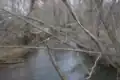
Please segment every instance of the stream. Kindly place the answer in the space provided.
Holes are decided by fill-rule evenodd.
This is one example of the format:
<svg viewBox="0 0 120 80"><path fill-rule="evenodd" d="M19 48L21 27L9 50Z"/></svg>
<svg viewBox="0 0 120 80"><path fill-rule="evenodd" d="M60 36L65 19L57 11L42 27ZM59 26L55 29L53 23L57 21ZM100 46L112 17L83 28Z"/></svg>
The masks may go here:
<svg viewBox="0 0 120 80"><path fill-rule="evenodd" d="M0 69L0 80L61 80L54 68L50 60L49 61L49 57L46 51L47 50L40 50L36 53L32 53L26 61L25 63L17 64L7 67L4 67ZM85 80L84 76L86 73L85 69L83 69L83 67L76 68L78 69L71 72L70 73L70 69L72 69L76 63L76 62L73 57L73 54L71 53L67 54L67 53L63 55L61 59L59 57L58 62L58 63L61 69L65 74L67 78L66 80ZM116 73L115 69L102 66L99 66L94 75L91 80L116 80ZM61 57L61 55L58 56Z"/></svg>

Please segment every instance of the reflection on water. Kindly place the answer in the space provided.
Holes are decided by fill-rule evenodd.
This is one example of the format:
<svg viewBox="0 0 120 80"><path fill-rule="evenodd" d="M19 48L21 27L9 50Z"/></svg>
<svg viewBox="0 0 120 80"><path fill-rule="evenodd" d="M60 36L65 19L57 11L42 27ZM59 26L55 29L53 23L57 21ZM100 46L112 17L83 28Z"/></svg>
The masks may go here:
<svg viewBox="0 0 120 80"><path fill-rule="evenodd" d="M60 80L59 77L54 69L54 68L49 60L49 59L48 55L44 53L44 50L40 50L40 54L39 52L37 53L35 53L31 56L30 57L26 63L18 65L16 65L16 66L12 68L13 67L7 68L3 68L5 69L0 70L0 80Z"/></svg>
<svg viewBox="0 0 120 80"><path fill-rule="evenodd" d="M83 66L82 63L84 62L81 62L85 59L82 59L82 56L80 60L80 56L78 55L76 55L78 54L73 51L56 51L56 54L59 54L55 56L58 58L56 60L58 64L61 69L65 74L68 80L85 80L84 77L85 74L87 74L87 71L85 67L87 66Z"/></svg>
<svg viewBox="0 0 120 80"><path fill-rule="evenodd" d="M32 56L30 56L28 60L24 63L12 66L11 66L8 68L1 68L0 73L0 80L60 80L59 76L58 75L50 61L46 51L42 50L38 51L38 53L33 53ZM87 72L82 68L84 67L79 66L79 68L73 71L71 71L75 66L76 64L77 66L77 60L76 62L75 58L77 59L75 56L74 58L72 53L68 53L70 54L59 55L61 58L58 59L58 64L63 72L64 72L67 77L68 80L85 80L84 78L84 74ZM97 70L99 71L97 71L99 75L94 75L97 76L92 79L94 80L111 80L115 80L115 77L110 77L111 76L116 73L111 74L111 73L116 71L109 69L109 72L105 71L107 68L102 67L100 71L100 69ZM108 77L106 79L101 78L103 77L105 78L105 76L110 76L109 77L109 79L108 78ZM99 73L100 72L102 73Z"/></svg>

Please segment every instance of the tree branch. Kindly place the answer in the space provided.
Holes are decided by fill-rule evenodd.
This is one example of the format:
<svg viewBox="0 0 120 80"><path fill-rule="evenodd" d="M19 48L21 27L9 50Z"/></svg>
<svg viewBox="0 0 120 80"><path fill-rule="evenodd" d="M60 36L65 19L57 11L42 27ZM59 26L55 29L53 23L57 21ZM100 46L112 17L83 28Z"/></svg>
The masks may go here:
<svg viewBox="0 0 120 80"><path fill-rule="evenodd" d="M89 75L88 78L91 78L92 75L94 70L95 70L97 64L101 58L103 53L104 53L104 51L100 43L99 44L99 40L88 30L82 25L75 13L71 8L67 1L68 0L62 0L63 2L66 6L70 12L74 19L79 25L79 27L83 29L87 35L89 35L91 38L96 44L101 53L100 52L99 56L95 62L93 66L96 66L91 68L93 69L91 70Z"/></svg>
<svg viewBox="0 0 120 80"><path fill-rule="evenodd" d="M95 61L95 62L92 68L91 69L91 70L88 77L86 78L87 80L91 78L92 77L92 73L93 74L99 60L100 60L101 56L99 55Z"/></svg>
<svg viewBox="0 0 120 80"><path fill-rule="evenodd" d="M49 49L55 50L59 50L72 51L80 52L85 53L91 55L97 55L102 53L100 52L91 51L87 50L80 49L66 48L51 48ZM6 46L2 45L4 46L0 45L0 48L20 48L33 49L46 49L48 47L43 47L29 46L12 46L8 45L10 46ZM106 56L109 55L109 56L113 56L120 57L120 55L116 54L111 54L107 53L102 55Z"/></svg>
<svg viewBox="0 0 120 80"><path fill-rule="evenodd" d="M42 24L46 25L55 30L57 30L55 27L55 26L48 24L47 24L43 21L39 19L32 17L24 16L27 18L38 22ZM70 39L63 43L66 43L70 41L74 41L74 42L82 48L86 49L87 50L91 48L89 48L84 45L77 42L70 37L67 38ZM62 35L59 31L58 33L61 35ZM72 39L73 40L71 40L71 39Z"/></svg>
<svg viewBox="0 0 120 80"><path fill-rule="evenodd" d="M105 20L103 19L102 14L102 9L103 11L102 6L103 0L101 0L100 4L97 0L95 0L96 6L98 7L96 7L98 12L99 12L100 25L99 23L100 26L101 22L104 26L107 32L109 37L114 45L117 52L120 52L119 45L119 43L116 39L115 35L114 34L116 33L112 32L113 31L109 29L109 23L108 25L107 21L111 14L112 9L113 9L116 2L116 0L113 0L113 2L108 12L106 18L105 16ZM117 65L115 65L112 61L111 59L110 61L110 56L107 56L105 57L107 60L113 67L118 68ZM117 54L116 53L116 55L117 55Z"/></svg>
<svg viewBox="0 0 120 80"><path fill-rule="evenodd" d="M29 21L24 18L25 17L19 16L17 15L4 9L3 10L12 15L15 16L20 19L26 22L26 23L30 23L29 24L33 26L31 27L37 28L37 29L46 33L49 34L57 39L62 42L62 40L57 36L56 36L53 34L44 30L44 29ZM69 45L67 42L63 42L66 44L72 47L73 46Z"/></svg>
<svg viewBox="0 0 120 80"><path fill-rule="evenodd" d="M86 34L88 34L91 38L97 45L101 52L103 52L102 48L97 38L88 30L82 25L75 13L71 8L70 6L67 2L67 0L62 0L63 2L66 6L70 12L74 19L74 20L80 25L78 26L84 30Z"/></svg>
<svg viewBox="0 0 120 80"><path fill-rule="evenodd" d="M108 22L107 24L107 21L110 15L111 17L112 15L112 11L115 5L116 0L114 0L111 6L105 19L105 20L102 18L100 18L100 19L106 30L109 37L112 42L112 44L113 44L115 48L117 53L119 54L120 50L120 44L116 37L115 32L114 34L115 31L114 30L110 30L109 27L110 26ZM114 27L116 27L115 25ZM112 27L113 27L113 26L112 25Z"/></svg>
<svg viewBox="0 0 120 80"><path fill-rule="evenodd" d="M57 64L54 59L54 58L50 52L50 49L47 44L47 47L49 58L51 62L58 74L61 79L61 80L65 80L65 75L64 77L60 70Z"/></svg>

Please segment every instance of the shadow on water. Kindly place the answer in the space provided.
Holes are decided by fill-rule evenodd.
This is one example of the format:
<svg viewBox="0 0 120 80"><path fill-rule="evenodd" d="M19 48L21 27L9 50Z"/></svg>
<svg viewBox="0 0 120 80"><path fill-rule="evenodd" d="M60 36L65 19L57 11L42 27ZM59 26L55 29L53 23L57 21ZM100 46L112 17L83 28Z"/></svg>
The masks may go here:
<svg viewBox="0 0 120 80"><path fill-rule="evenodd" d="M92 80L117 80L117 70L111 66L107 67L103 65L99 64L98 66L100 67L97 67L97 68L94 75L93 74Z"/></svg>
<svg viewBox="0 0 120 80"><path fill-rule="evenodd" d="M32 53L29 57L28 60L24 63L13 65L6 68L1 68L0 71L0 80L60 80L59 75L58 77L57 73L54 68L49 59L49 57L44 50L41 50L36 53ZM97 71L92 79L93 80L115 80L116 74L114 69L112 68L107 68L103 66L100 66L97 70ZM68 80L86 80L83 77L84 70L83 73L81 68L80 70L81 72L72 72L74 73L65 72L69 75L66 76L69 76ZM66 59L61 62L59 62L59 63L64 66L60 66L62 67L64 71L65 70L69 69L68 64L68 61L65 61ZM70 57L70 55L64 55L64 59L65 58L69 56ZM71 59L71 62L69 62L70 63L72 64L73 61ZM69 61L70 61L70 58L67 58Z"/></svg>

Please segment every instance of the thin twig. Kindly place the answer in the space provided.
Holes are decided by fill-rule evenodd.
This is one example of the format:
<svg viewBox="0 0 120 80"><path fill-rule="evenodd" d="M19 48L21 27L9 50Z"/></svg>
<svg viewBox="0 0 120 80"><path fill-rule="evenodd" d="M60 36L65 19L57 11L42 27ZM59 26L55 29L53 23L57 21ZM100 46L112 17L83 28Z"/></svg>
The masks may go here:
<svg viewBox="0 0 120 80"><path fill-rule="evenodd" d="M95 67L96 69L97 64L99 61L101 57L101 55L99 55L95 61L95 62L92 68L91 69L91 70L88 77L86 78L87 80L91 78L93 73L94 73Z"/></svg>
<svg viewBox="0 0 120 80"><path fill-rule="evenodd" d="M68 26L79 24L76 22L72 22L67 24L65 25Z"/></svg>
<svg viewBox="0 0 120 80"><path fill-rule="evenodd" d="M38 46L43 43L48 41L52 38L54 37L52 36L50 37L49 37L45 39L40 42L35 44L37 46Z"/></svg>
<svg viewBox="0 0 120 80"><path fill-rule="evenodd" d="M57 64L53 58L55 58L51 55L50 51L50 48L48 46L47 44L47 46L49 58L56 71L61 79L62 80L66 80L63 78L65 78L61 72Z"/></svg>

